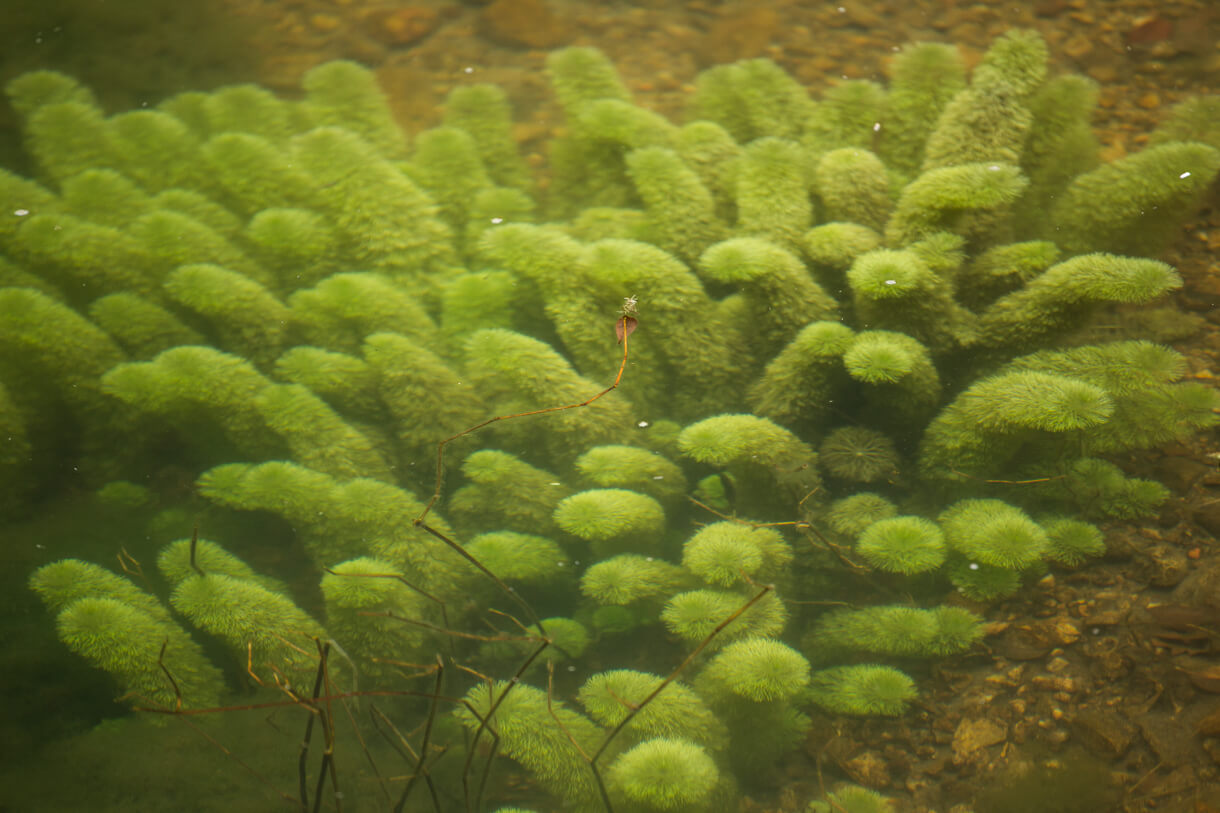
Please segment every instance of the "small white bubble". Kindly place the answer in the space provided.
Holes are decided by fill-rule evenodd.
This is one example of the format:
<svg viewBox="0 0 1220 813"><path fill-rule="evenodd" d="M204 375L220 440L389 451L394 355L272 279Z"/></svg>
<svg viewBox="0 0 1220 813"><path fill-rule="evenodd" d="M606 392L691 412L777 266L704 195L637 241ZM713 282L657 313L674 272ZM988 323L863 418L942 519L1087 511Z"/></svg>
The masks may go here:
<svg viewBox="0 0 1220 813"><path fill-rule="evenodd" d="M467 74L471 74L474 72L474 68L471 66L467 66L462 69L463 73Z"/></svg>
<svg viewBox="0 0 1220 813"><path fill-rule="evenodd" d="M549 485L554 486L558 486L563 485L559 482L557 481L553 481L549 483Z"/></svg>
<svg viewBox="0 0 1220 813"><path fill-rule="evenodd" d="M659 481L664 479L663 475L655 475L651 478L655 481Z"/></svg>
<svg viewBox="0 0 1220 813"><path fill-rule="evenodd" d="M1192 173L1188 171L1182 173L1178 176L1180 179L1184 179L1189 177L1193 174Z"/></svg>
<svg viewBox="0 0 1220 813"><path fill-rule="evenodd" d="M650 562L654 561L653 557L645 557L646 561Z"/></svg>
<svg viewBox="0 0 1220 813"><path fill-rule="evenodd" d="M636 425L640 428L646 428L650 425L648 421L639 421Z"/></svg>
<svg viewBox="0 0 1220 813"><path fill-rule="evenodd" d="M568 672L575 672L577 668L573 665L569 665L566 667Z"/></svg>
<svg viewBox="0 0 1220 813"><path fill-rule="evenodd" d="M28 209L21 208L14 211L14 215L21 217L26 216L30 213Z"/></svg>
<svg viewBox="0 0 1220 813"><path fill-rule="evenodd" d="M881 130L882 126L880 122L875 122L872 128L874 132L878 132Z"/></svg>
<svg viewBox="0 0 1220 813"><path fill-rule="evenodd" d="M499 224L503 223L503 217L492 217L490 220L492 224Z"/></svg>
<svg viewBox="0 0 1220 813"><path fill-rule="evenodd" d="M979 565L973 562L969 564L969 569L973 571L975 571L979 570Z"/></svg>
<svg viewBox="0 0 1220 813"><path fill-rule="evenodd" d="M839 6L841 7L837 7L837 12L840 13L846 13L846 11L845 7Z"/></svg>
<svg viewBox="0 0 1220 813"><path fill-rule="evenodd" d="M988 166L988 170L991 171L998 171L1002 168L998 165L994 165L994 164Z"/></svg>
<svg viewBox="0 0 1220 813"><path fill-rule="evenodd" d="M896 280L890 279L884 281L884 284L889 285L894 285L896 284Z"/></svg>

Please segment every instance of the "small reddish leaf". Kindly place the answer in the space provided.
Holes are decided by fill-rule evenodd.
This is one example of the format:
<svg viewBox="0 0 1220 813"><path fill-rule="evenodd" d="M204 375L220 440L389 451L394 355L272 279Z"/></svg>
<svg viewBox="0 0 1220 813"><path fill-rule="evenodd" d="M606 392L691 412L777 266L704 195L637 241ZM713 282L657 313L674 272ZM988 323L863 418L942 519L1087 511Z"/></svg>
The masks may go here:
<svg viewBox="0 0 1220 813"><path fill-rule="evenodd" d="M616 320L615 327L617 342L621 344L626 336L630 336L634 332L638 326L638 320L630 316L625 316Z"/></svg>

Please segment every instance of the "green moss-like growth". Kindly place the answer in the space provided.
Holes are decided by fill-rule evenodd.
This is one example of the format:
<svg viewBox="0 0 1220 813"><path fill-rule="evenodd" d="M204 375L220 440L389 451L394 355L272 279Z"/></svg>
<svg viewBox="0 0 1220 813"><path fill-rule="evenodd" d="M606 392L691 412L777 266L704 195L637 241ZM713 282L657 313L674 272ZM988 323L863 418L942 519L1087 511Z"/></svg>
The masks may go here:
<svg viewBox="0 0 1220 813"><path fill-rule="evenodd" d="M680 467L656 452L633 446L603 446L590 449L575 461L575 467L585 479L595 486L603 488L624 488L642 492L658 499L674 498L686 493L687 488L686 479Z"/></svg>
<svg viewBox="0 0 1220 813"><path fill-rule="evenodd" d="M655 550L665 524L664 510L658 502L647 495L623 489L597 489L580 492L564 499L557 504L553 518L557 526L569 534L594 544L595 548L604 551L631 549Z"/></svg>
<svg viewBox="0 0 1220 813"><path fill-rule="evenodd" d="M778 532L769 528L753 528L738 523L718 522L704 527L687 540L683 548L683 566L712 586L727 587L761 582L766 583L780 577L792 557L792 549Z"/></svg>
<svg viewBox="0 0 1220 813"><path fill-rule="evenodd" d="M855 661L958 654L978 636L978 618L937 604L953 589L978 602L1009 595L1050 566L1081 567L1105 548L1101 520L1149 515L1168 492L1158 484L1125 474L1107 457L1173 442L1215 425L1217 397L1171 349L1121 338L1140 320L1167 339L1189 334L1190 320L1123 315L1110 332L1113 305L1147 305L1183 284L1159 252L1220 173L1210 100L1184 103L1138 153L1104 164L1090 126L1097 88L1084 77L1048 77L1048 49L1034 32L1001 35L969 72L953 45L918 44L896 54L890 82L843 80L815 101L772 60L748 60L702 72L684 125L638 106L604 54L570 47L546 60L564 121L548 145L549 178L533 180L516 146L508 94L487 85L460 85L448 97L442 125L407 140L370 71L345 61L311 69L294 101L250 84L177 95L152 109L109 115L79 82L43 71L9 85L37 181L0 171L0 355L0 483L4 512L36 515L74 494L106 520L124 512L122 481L146 488L130 520L159 515L121 540L136 560L199 524L233 528L244 555L289 563L297 550L260 551L269 525L299 548L320 582L331 634L367 690L412 691L439 654L512 689L493 714L486 684L470 692L458 716L472 729L482 708L501 737L499 750L460 741L443 703L428 727L413 699L383 707L401 732L431 731L433 749L515 757L554 798L538 806L597 809L602 804L585 759L605 732L565 707L585 658L610 675L638 640L640 677L609 681L589 707L607 727L672 667L706 640L689 677L730 736L727 745L673 684L600 761L616 808L732 810L735 780L767 775L809 726L798 704L811 697L836 714L900 714L915 691L891 666ZM234 670L307 686L323 631L274 583L209 544L177 541L161 557L176 603L232 652ZM106 617L141 634L111 641L116 651L138 652L168 617L160 603L117 577L64 561L40 569L31 583L56 613L102 601L86 627ZM508 682L540 642L517 633L537 616L552 642L533 669L563 663L545 692ZM817 675L780 641L788 615L847 604L793 634L825 669ZM426 759L437 798L459 797L457 771ZM123 685L159 691L145 658L137 670L110 663ZM718 779L680 767L713 752ZM343 654L331 658L339 694L349 686ZM922 607L892 606L896 594L918 598Z"/></svg>
<svg viewBox="0 0 1220 813"><path fill-rule="evenodd" d="M1057 518L1039 522L1047 534L1048 544L1047 557L1065 566L1079 566L1090 558L1102 555L1106 549L1102 531L1092 524L1072 519Z"/></svg>
<svg viewBox="0 0 1220 813"><path fill-rule="evenodd" d="M948 547L972 561L989 566L1014 570L1022 570L1033 566L1048 552L1049 543L1045 531L1020 510L998 500L967 500L956 503L942 513L939 519Z"/></svg>
<svg viewBox="0 0 1220 813"><path fill-rule="evenodd" d="M634 740L641 741L657 737L682 738L719 751L726 743L726 732L723 724L708 707L701 697L683 684L675 682L667 685L665 689L635 715L627 725L625 734ZM633 708L653 693L663 680L659 676L631 670L615 670L594 675L577 692L581 703L597 722L611 728L622 722Z"/></svg>
<svg viewBox="0 0 1220 813"><path fill-rule="evenodd" d="M661 614L661 620L670 632L692 645L700 643L753 597L742 593L711 590L694 590L675 594L666 604ZM781 633L787 620L787 612L783 603L770 593L726 626L711 642L711 647L718 648L734 640L755 636L765 638L777 636Z"/></svg>
<svg viewBox="0 0 1220 813"><path fill-rule="evenodd" d="M733 697L755 702L792 699L809 684L809 664L801 654L777 641L759 638L752 638L730 644L720 651L700 674L697 685L700 690L712 697L721 700Z"/></svg>
<svg viewBox="0 0 1220 813"><path fill-rule="evenodd" d="M582 593L602 605L629 605L637 602L662 600L672 595L687 583L688 577L676 566L662 560L633 554L622 554L601 561L589 567L581 578Z"/></svg>
<svg viewBox="0 0 1220 813"><path fill-rule="evenodd" d="M740 485L750 487L740 495L745 506L750 508L766 506L775 495L776 487L785 496L799 500L817 488L819 481L815 470L816 454L799 438L771 421L751 415L720 415L689 426L679 436L679 444L684 454L695 461L727 469Z"/></svg>
<svg viewBox="0 0 1220 813"><path fill-rule="evenodd" d="M851 537L857 536L870 526L878 521L895 517L898 509L889 501L879 495L872 493L861 493L842 498L832 503L827 512L827 522L835 532Z"/></svg>
<svg viewBox="0 0 1220 813"><path fill-rule="evenodd" d="M197 573L226 575L240 580L255 582L274 592L285 593L287 588L279 580L258 574L250 566L215 542L204 539L181 539L170 543L161 550L157 558L157 568L170 585L176 586ZM194 545L194 565L190 562Z"/></svg>
<svg viewBox="0 0 1220 813"><path fill-rule="evenodd" d="M875 656L904 657L937 657L959 653L966 650L982 636L982 627L979 617L967 610L956 607L943 607L927 610L897 606L879 606L858 610L839 610L823 616L805 638L809 648L820 661L855 651L869 653Z"/></svg>
<svg viewBox="0 0 1220 813"><path fill-rule="evenodd" d="M316 670L318 656L314 640L327 640L327 632L287 598L252 582L217 573L190 576L177 585L170 599L173 608L202 629L222 639L229 649L235 663L246 665L248 659L252 670L265 684L275 685L275 674L288 675L294 684L306 685Z"/></svg>
<svg viewBox="0 0 1220 813"><path fill-rule="evenodd" d="M161 603L130 581L94 564L74 559L65 559L42 566L30 576L30 587L50 610L58 612L77 600L87 597L115 599L157 619L168 621L170 616Z"/></svg>
<svg viewBox="0 0 1220 813"><path fill-rule="evenodd" d="M436 616L436 608L410 586L402 573L389 563L370 557L361 557L335 565L321 580L321 591L325 602L328 630L357 661L362 675L382 679L390 672L389 667L379 662L386 652L394 652L394 660L407 663L418 657L429 633L418 622L427 623Z"/></svg>
<svg viewBox="0 0 1220 813"><path fill-rule="evenodd" d="M746 770L766 765L802 738L810 726L810 720L796 708L797 698L805 693L810 681L810 664L803 655L779 641L762 638L745 638L725 645L697 675L695 686L725 718L730 730L730 757L734 763Z"/></svg>
<svg viewBox="0 0 1220 813"><path fill-rule="evenodd" d="M935 523L920 517L906 516L880 519L867 525L862 531L857 542L857 551L871 565L880 570L897 573L912 574L934 570L944 563L946 552L944 536Z"/></svg>
<svg viewBox="0 0 1220 813"><path fill-rule="evenodd" d="M862 427L840 427L827 435L819 448L819 462L827 472L837 477L854 482L869 483L893 479L897 475L899 458L892 441L882 433Z"/></svg>
<svg viewBox="0 0 1220 813"><path fill-rule="evenodd" d="M171 620L162 619L115 598L94 596L77 599L63 608L57 619L57 633L66 646L112 676L126 699L132 704L170 710L181 707L198 709L218 707L222 682L220 672L208 662L199 646L193 642ZM172 683L161 666L173 676Z"/></svg>
<svg viewBox="0 0 1220 813"><path fill-rule="evenodd" d="M468 455L462 465L467 484L456 490L450 501L450 509L457 521L465 526L480 530L506 527L525 532L546 533L554 528L551 518L557 504L571 493L555 475L531 465L506 452L485 449Z"/></svg>
<svg viewBox="0 0 1220 813"><path fill-rule="evenodd" d="M827 800L810 802L807 813L889 813L892 809L891 800L872 790L857 786L848 785L840 787L834 792L827 795Z"/></svg>
<svg viewBox="0 0 1220 813"><path fill-rule="evenodd" d="M571 571L571 562L568 557L554 541L543 537L508 531L501 531L481 534L471 539L465 546L467 551L494 573L506 581L531 585L541 585L555 582Z"/></svg>
<svg viewBox="0 0 1220 813"><path fill-rule="evenodd" d="M546 692L528 685L498 683L474 686L464 698L469 705L457 710L458 718L469 731L477 730L483 721L498 734L500 751L529 770L546 789L565 802L567 810L595 810L598 797L591 772L570 738L574 739L586 753L593 753L602 737L601 729L587 718L559 702L552 703L549 711ZM495 700L500 700L492 717L487 717ZM552 714L557 715L564 728L555 725Z"/></svg>
<svg viewBox="0 0 1220 813"><path fill-rule="evenodd" d="M676 739L658 738L643 742L619 756L609 768L609 778L611 785L633 803L635 809L654 811L693 811L710 809L710 802L720 778L715 762L703 749L691 742Z"/></svg>
<svg viewBox="0 0 1220 813"><path fill-rule="evenodd" d="M916 691L913 682L907 675L892 667L869 665L835 667L815 672L812 677L811 694L813 701L831 713L859 716L866 715L899 716L905 712L908 703L916 697Z"/></svg>

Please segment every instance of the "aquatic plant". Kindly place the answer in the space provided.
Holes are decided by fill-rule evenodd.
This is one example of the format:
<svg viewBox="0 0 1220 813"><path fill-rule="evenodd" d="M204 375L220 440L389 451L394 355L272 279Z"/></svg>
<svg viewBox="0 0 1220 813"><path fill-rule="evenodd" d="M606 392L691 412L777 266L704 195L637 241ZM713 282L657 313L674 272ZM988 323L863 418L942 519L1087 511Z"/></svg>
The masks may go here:
<svg viewBox="0 0 1220 813"><path fill-rule="evenodd" d="M7 515L40 510L26 495L54 492L56 472L76 469L86 491L186 471L203 503L164 491L139 555L156 557L169 588L158 597L97 566L69 559L38 569L30 583L57 616L63 642L114 676L131 703L171 712L223 703L221 679L163 603L226 646L228 670L281 691L265 702L303 707L333 737L332 703L352 701L371 680L410 718L406 789L448 781L476 807L482 742L519 763L568 809L698 810L731 807L735 783L764 772L809 729L809 702L837 715L901 715L917 693L914 680L884 660L961 653L979 637L979 617L940 602L953 589L982 602L1018 591L1025 576L1055 565L1080 566L1105 548L1096 520L1147 515L1167 493L1158 484L1127 476L1104 456L1164 443L1215 423L1216 393L1185 378L1182 356L1147 340L1083 346L1072 334L1112 305L1156 302L1181 284L1168 264L1130 254L1159 252L1220 172L1220 152L1203 131L1209 101L1183 106L1142 152L1102 165L1088 125L1094 93L1089 79L1047 76L1045 44L1022 30L999 37L970 76L953 47L915 44L895 57L890 85L844 80L817 102L768 59L714 67L699 76L684 125L638 107L603 54L574 47L550 55L547 68L567 123L552 147L549 184L535 184L515 150L505 93L485 84L454 89L442 125L407 142L368 70L338 62L308 72L298 102L249 86L178 95L149 110L106 116L86 88L54 72L29 73L8 85L37 177L0 171L0 193L15 206L0 228L0 428L15 441L0 454ZM325 627L301 608L310 592L258 572L234 554L265 546L266 522L299 545L275 556L303 558L321 587ZM665 650L629 653L656 672L619 670L628 632ZM442 737L463 764L447 777L428 760ZM570 672L599 669L576 694L593 719L568 706ZM182 538L187 509L219 544ZM322 786L300 769L302 805L319 802ZM902 582L921 606L894 606L891 587ZM801 599L865 605L818 614ZM682 502L692 482L701 506Z"/></svg>

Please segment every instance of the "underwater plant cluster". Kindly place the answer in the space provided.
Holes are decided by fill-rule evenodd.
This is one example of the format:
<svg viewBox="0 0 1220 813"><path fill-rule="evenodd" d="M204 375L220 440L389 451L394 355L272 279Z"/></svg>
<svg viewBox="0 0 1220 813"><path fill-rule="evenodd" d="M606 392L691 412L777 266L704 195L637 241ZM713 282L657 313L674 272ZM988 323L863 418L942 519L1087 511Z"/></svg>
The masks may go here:
<svg viewBox="0 0 1220 813"><path fill-rule="evenodd" d="M1216 393L1184 379L1184 357L1150 340L1083 343L1080 329L1111 305L1153 303L1182 284L1174 269L1154 259L1220 172L1211 99L1183 103L1137 154L1102 164L1089 124L1097 88L1079 75L1048 76L1046 44L1030 31L1000 37L971 73L951 45L914 44L895 56L890 84L845 80L815 101L771 60L754 59L703 71L682 125L639 107L602 54L574 46L551 54L547 69L567 121L550 148L550 175L536 179L514 147L508 99L497 86L466 84L449 94L442 125L407 141L369 71L349 61L308 72L297 102L248 85L177 95L152 108L106 116L87 87L53 71L26 74L7 86L38 176L0 172L0 194L13 204L0 225L0 501L4 516L35 510L65 468L109 505L169 501L149 525L160 551L144 585L79 558L48 562L30 577L66 646L112 676L126 704L168 712L216 708L246 689L279 697L315 683L321 641L333 643L326 682L352 697L368 687L422 689L415 675L441 658L473 669L432 695L465 694L446 716L455 743L485 732L567 810L719 811L806 737L814 708L831 715L902 715L915 697L919 662L967 651L982 634L979 609L1054 565L1078 566L1105 550L1100 521L1148 516L1168 494L1160 484L1128 476L1105 456L1161 444L1215 423ZM190 538L191 497L155 493L164 470L188 471L213 517L275 516L291 527L319 582L321 613L303 610L302 591L250 566L204 526ZM871 792L844 788L832 809L880 810ZM403 711L424 719L435 705L402 699Z"/></svg>

